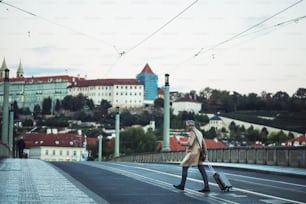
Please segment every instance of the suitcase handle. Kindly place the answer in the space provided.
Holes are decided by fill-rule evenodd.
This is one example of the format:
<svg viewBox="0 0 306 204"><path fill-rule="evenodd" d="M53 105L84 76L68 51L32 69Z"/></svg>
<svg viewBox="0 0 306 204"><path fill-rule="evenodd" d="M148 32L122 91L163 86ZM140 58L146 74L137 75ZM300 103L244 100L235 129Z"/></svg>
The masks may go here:
<svg viewBox="0 0 306 204"><path fill-rule="evenodd" d="M209 168L213 173L213 175L215 171L216 172L209 161L210 160L206 160L207 162L207 164Z"/></svg>

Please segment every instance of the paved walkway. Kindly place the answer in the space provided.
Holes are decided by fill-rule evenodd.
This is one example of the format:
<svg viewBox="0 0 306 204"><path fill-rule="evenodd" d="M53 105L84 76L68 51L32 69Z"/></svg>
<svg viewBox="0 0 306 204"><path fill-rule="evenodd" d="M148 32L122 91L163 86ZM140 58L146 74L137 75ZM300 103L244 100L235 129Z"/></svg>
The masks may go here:
<svg viewBox="0 0 306 204"><path fill-rule="evenodd" d="M41 160L27 159L5 159L0 161L0 203L11 204L19 203L26 204L42 204L46 203L50 204L52 203L56 204L61 203L65 204L78 203L87 204L96 203L95 201L78 188L62 174L50 164Z"/></svg>
<svg viewBox="0 0 306 204"><path fill-rule="evenodd" d="M86 204L97 203L108 203L102 198L97 198L96 195L86 189L75 180L66 175L55 167L47 162L33 159L4 159L0 161L0 203L19 204L31 204L35 203L39 204L78 203ZM299 176L306 176L306 169L299 168L281 167L258 165L223 163L212 163L215 167L219 166L235 168L241 168L276 173Z"/></svg>

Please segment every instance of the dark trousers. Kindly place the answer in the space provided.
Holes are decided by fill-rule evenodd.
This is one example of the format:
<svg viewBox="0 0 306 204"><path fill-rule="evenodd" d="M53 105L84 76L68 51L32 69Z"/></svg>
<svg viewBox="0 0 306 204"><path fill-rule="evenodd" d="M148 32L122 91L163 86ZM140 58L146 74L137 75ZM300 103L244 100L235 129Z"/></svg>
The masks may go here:
<svg viewBox="0 0 306 204"><path fill-rule="evenodd" d="M204 184L204 188L209 188L208 180L206 172L203 165L198 165L198 170L200 171ZM186 180L187 180L188 170L189 167L183 167L182 170L182 176L180 185L183 186L185 186Z"/></svg>
<svg viewBox="0 0 306 204"><path fill-rule="evenodd" d="M18 152L19 156L18 154L19 158L23 158L23 154L24 150L23 152L24 149L22 148L18 148Z"/></svg>

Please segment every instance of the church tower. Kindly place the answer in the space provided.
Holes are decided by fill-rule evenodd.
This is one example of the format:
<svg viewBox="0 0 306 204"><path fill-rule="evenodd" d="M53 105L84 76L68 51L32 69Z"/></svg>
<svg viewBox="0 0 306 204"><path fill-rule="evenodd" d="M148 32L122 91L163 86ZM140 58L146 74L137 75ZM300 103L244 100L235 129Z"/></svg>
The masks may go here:
<svg viewBox="0 0 306 204"><path fill-rule="evenodd" d="M4 57L1 68L0 69L0 79L4 79L5 73L5 71L7 68L6 62Z"/></svg>
<svg viewBox="0 0 306 204"><path fill-rule="evenodd" d="M19 78L24 78L24 71L21 63L21 59L17 70L16 77Z"/></svg>

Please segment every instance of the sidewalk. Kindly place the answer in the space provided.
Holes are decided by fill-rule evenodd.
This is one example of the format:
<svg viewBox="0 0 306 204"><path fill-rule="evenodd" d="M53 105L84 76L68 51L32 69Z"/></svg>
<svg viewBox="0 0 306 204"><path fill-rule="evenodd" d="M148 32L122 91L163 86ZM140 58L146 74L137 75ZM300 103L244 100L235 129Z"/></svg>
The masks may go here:
<svg viewBox="0 0 306 204"><path fill-rule="evenodd" d="M0 203L8 203L13 204L18 203L29 204L52 203L56 204L61 203L80 203L91 204L96 203L95 201L78 188L49 163L40 160L28 159L4 159L0 161Z"/></svg>

